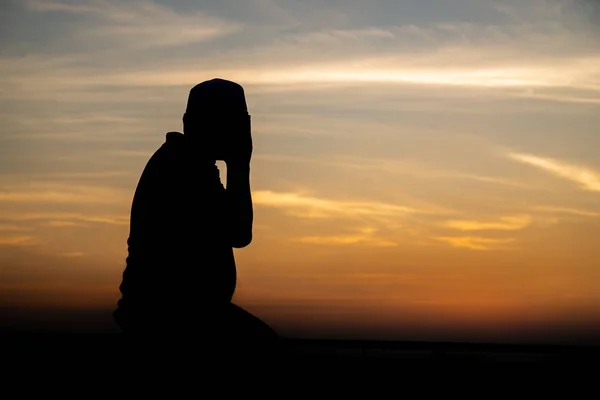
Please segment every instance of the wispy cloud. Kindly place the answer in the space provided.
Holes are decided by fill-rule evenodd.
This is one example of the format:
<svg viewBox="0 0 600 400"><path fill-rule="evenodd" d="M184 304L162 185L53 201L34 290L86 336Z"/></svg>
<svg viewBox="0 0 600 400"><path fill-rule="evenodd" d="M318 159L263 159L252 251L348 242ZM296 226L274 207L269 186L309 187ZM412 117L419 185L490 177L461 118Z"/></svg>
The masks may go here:
<svg viewBox="0 0 600 400"><path fill-rule="evenodd" d="M315 45L338 45L344 42L354 42L371 39L393 39L401 35L410 32L414 32L419 29L415 26L403 27L405 28L393 27L371 27L359 29L332 29L312 32L289 36L283 40L293 43Z"/></svg>
<svg viewBox="0 0 600 400"><path fill-rule="evenodd" d="M141 48L180 45L204 41L234 32L240 28L239 24L219 19L198 11L188 12L178 12L174 9L159 4L153 1L135 1L129 2L102 0L95 0L77 3L70 3L55 1L29 0L25 3L29 9L38 12L57 12L78 14L84 17L96 18L99 22L95 24L86 24L85 28L78 32L79 39L95 40L108 39L120 48L129 47Z"/></svg>
<svg viewBox="0 0 600 400"><path fill-rule="evenodd" d="M124 150L118 149L120 150L114 150L109 153L113 155L120 157L137 158L148 158L149 156L149 152L151 155L151 151L135 150Z"/></svg>
<svg viewBox="0 0 600 400"><path fill-rule="evenodd" d="M520 22L511 24L453 23L389 26L372 26L342 29L336 27L297 33L273 32L273 36L247 48L225 49L198 57L188 56L167 65L159 54L140 65L140 59L130 57L132 48L178 45L211 39L243 29L238 23L214 18L200 11L184 12L150 2L123 2L97 1L78 3L37 1L28 2L31 9L41 12L66 12L97 19L75 34L67 35L83 42L82 48L109 38L111 58L118 62L119 68L109 68L101 62L106 58L102 51L87 52L77 55L62 55L62 61L57 64L55 55L46 58L31 54L24 58L0 59L0 70L11 76L5 95L12 98L60 96L65 91L84 91L77 94L80 98L99 95L88 90L106 87L162 87L188 85L216 76L226 76L245 85L293 90L311 85L392 85L443 86L458 89L499 89L503 96L595 104L600 102L600 84L596 70L600 59L596 53L585 49L568 55L569 48L579 49L587 34L566 29L556 22L549 24L538 20L535 24ZM586 89L590 92L582 97L576 93L552 92L556 88ZM546 93L535 92L531 88L551 90ZM555 53L558 43L561 47L559 57ZM113 102L114 96L103 96Z"/></svg>
<svg viewBox="0 0 600 400"><path fill-rule="evenodd" d="M0 202L27 203L49 204L56 203L102 204L121 204L130 200L131 192L111 187L93 186L75 185L57 182L31 182L33 183L13 186L6 186L0 189Z"/></svg>
<svg viewBox="0 0 600 400"><path fill-rule="evenodd" d="M115 225L129 225L129 215L89 215L78 213L44 212L16 213L12 212L10 213L0 213L0 219L16 222L23 221L39 221L56 226L58 225L65 226L71 224L79 225L81 223L89 223Z"/></svg>
<svg viewBox="0 0 600 400"><path fill-rule="evenodd" d="M482 251L497 250L504 250L508 247L503 246L516 240L513 238L491 238L467 236L465 237L437 237L436 239L447 243L454 247L465 248Z"/></svg>
<svg viewBox="0 0 600 400"><path fill-rule="evenodd" d="M29 181L38 182L59 182L72 185L75 182L87 182L94 181L109 182L115 179L134 177L137 175L134 171L122 170L118 171L104 170L98 171L81 172L73 171L38 171L25 173L0 173L0 179L7 183L8 187L17 188L19 183L22 183L23 177L29 178ZM147 158L150 152L146 152ZM9 183L13 186L8 185Z"/></svg>
<svg viewBox="0 0 600 400"><path fill-rule="evenodd" d="M581 60L571 61L574 65L568 65L569 61L529 67L509 66L502 67L486 66L477 67L453 66L450 60L441 60L421 66L407 66L402 59L384 60L377 59L366 65L355 65L351 62L302 62L306 65L283 67L268 64L258 67L205 67L200 74L207 77L224 76L247 85L287 85L294 90L296 85L314 84L351 85L370 84L393 84L487 88L569 87L587 89L598 89L594 69L590 66L598 64L600 57L582 62ZM47 73L48 83L52 87L58 84L71 88L89 88L113 85L126 86L174 86L187 85L198 80L199 72L197 67L191 68L178 66L146 68L124 72L92 71L54 71ZM14 84L24 84L27 82L17 78ZM516 94L523 97L526 92ZM69 73L72 79L67 81Z"/></svg>
<svg viewBox="0 0 600 400"><path fill-rule="evenodd" d="M71 252L67 253L62 253L61 256L68 258L77 258L85 256L85 253L81 252Z"/></svg>
<svg viewBox="0 0 600 400"><path fill-rule="evenodd" d="M588 87L588 83L581 79L579 84L571 78L564 75L565 71L576 71L568 66L560 74L553 68L549 66L540 66L536 68L525 68L514 66L508 66L501 68L489 67L469 68L451 67L441 68L437 66L410 68L404 67L400 64L390 65L377 67L356 67L346 64L317 65L281 71L273 71L263 78L259 75L254 78L246 77L251 83L274 84L286 83L291 84L317 83L362 84L378 83L383 84L405 84L486 88L572 86ZM580 75L584 80L587 74L590 79L591 72L579 67Z"/></svg>
<svg viewBox="0 0 600 400"><path fill-rule="evenodd" d="M0 223L0 232L5 231L3 232L12 231L27 231L30 229L29 228L17 225L12 224L8 224Z"/></svg>
<svg viewBox="0 0 600 400"><path fill-rule="evenodd" d="M543 206L538 206L534 208L537 211L556 214L568 214L576 216L585 217L591 217L593 218L600 217L600 212L563 207Z"/></svg>
<svg viewBox="0 0 600 400"><path fill-rule="evenodd" d="M527 215L518 215L514 216L509 216L501 217L496 221L459 220L454 220L443 223L443 227L464 231L486 231L491 230L510 231L521 230L527 227L531 224L532 220L531 216Z"/></svg>
<svg viewBox="0 0 600 400"><path fill-rule="evenodd" d="M326 165L364 171L365 170L372 170L399 175L418 176L426 179L457 180L461 180L474 181L529 190L535 190L535 186L504 177L490 176L475 173L471 173L460 171L455 171L445 168L435 167L413 160L398 160L379 158L365 158L355 157L336 160L336 157L329 157L325 160L310 160L299 158L278 158L274 156L266 159L277 161L302 162L317 162Z"/></svg>
<svg viewBox="0 0 600 400"><path fill-rule="evenodd" d="M35 238L31 236L17 235L0 235L0 245L13 246L26 246L32 243Z"/></svg>
<svg viewBox="0 0 600 400"><path fill-rule="evenodd" d="M293 239L293 241L310 244L325 245L362 245L378 247L392 247L397 246L396 242L384 238L380 238L375 235L377 229L369 228L362 229L359 229L357 234L351 235L316 236L309 236Z"/></svg>
<svg viewBox="0 0 600 400"><path fill-rule="evenodd" d="M360 217L364 216L373 217L396 217L411 214L432 214L443 213L443 210L433 209L429 210L377 202L361 202L338 200L323 199L298 193L281 193L270 191L261 190L253 192L253 197L254 203L258 205L282 208L295 215L310 218Z"/></svg>
<svg viewBox="0 0 600 400"><path fill-rule="evenodd" d="M574 182L580 185L582 189L589 191L600 192L600 173L590 168L550 158L541 157L536 155L523 153L517 153L511 152L507 156L514 160L537 168L561 178Z"/></svg>
<svg viewBox="0 0 600 400"><path fill-rule="evenodd" d="M528 91L517 93L516 97L538 100L552 101L569 103L592 104L600 104L600 97L588 96L578 96L561 94L555 95L549 94L537 93L532 90L528 90Z"/></svg>
<svg viewBox="0 0 600 400"><path fill-rule="evenodd" d="M50 227L59 228L69 228L74 227L85 226L85 224L80 222L70 221L48 221L45 225Z"/></svg>
<svg viewBox="0 0 600 400"><path fill-rule="evenodd" d="M126 124L139 124L143 120L136 118L105 115L84 115L74 116L70 115L72 116L67 116L52 118L49 122L56 124L73 125L84 125L102 123L113 123L121 125Z"/></svg>

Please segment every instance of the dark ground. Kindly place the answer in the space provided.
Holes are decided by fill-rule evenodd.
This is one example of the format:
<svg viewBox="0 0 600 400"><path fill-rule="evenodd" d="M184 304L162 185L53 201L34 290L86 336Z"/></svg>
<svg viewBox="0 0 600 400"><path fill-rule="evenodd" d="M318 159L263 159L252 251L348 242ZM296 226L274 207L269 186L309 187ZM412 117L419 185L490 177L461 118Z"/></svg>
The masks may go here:
<svg viewBox="0 0 600 400"><path fill-rule="evenodd" d="M388 342L294 339L283 339L278 358L269 358L260 353L244 359L229 359L224 356L210 362L199 353L189 360L184 353L173 350L168 358L159 358L154 351L154 344L149 343L143 348L146 359L138 358L137 364L126 360L127 344L119 334L99 334L29 333L4 330L1 336L0 354L8 372L3 375L6 383L18 384L24 391L40 389L39 382L52 377L51 381L66 383L92 379L125 387L135 382L138 392L150 389L147 385L170 382L169 377L179 379L186 375L186 382L219 382L226 378L233 382L224 386L229 391L241 390L246 386L234 384L243 379L287 387L297 391L332 390L351 394L356 386L391 391L418 386L419 390L441 391L450 382L454 388L475 390L479 382L490 382L494 389L482 397L490 397L497 390L529 386L537 390L546 390L556 384L568 385L571 391L595 382L600 359L600 346L511 345L460 343Z"/></svg>
<svg viewBox="0 0 600 400"><path fill-rule="evenodd" d="M581 398L599 398L597 380L600 363L600 345L576 345L580 343L600 343L598 329L582 329L579 336L537 335L548 342L571 343L567 345L537 345L419 342L346 341L342 340L283 339L277 357L268 358L268 353L261 351L243 357L218 345L206 345L196 354L177 348L178 340L167 344L165 353L157 353L160 343L145 343L131 358L131 345L114 329L96 322L109 320L110 313L105 310L76 314L52 310L27 312L20 310L3 311L0 307L0 385L2 398L48 397L55 394L61 399L74 396L83 399L107 396L121 398L159 397L169 399L194 397L229 398L242 393L245 398L332 398L397 398L461 397L535 399L546 397ZM206 395L206 386L216 386L216 394ZM211 359L206 356L211 352L218 357Z"/></svg>
<svg viewBox="0 0 600 400"><path fill-rule="evenodd" d="M277 361L260 357L242 360L221 359L216 363L201 358L187 359L180 353L169 359L148 357L136 363L128 363L121 353L116 352L115 338L97 338L73 339L46 339L15 346L4 340L2 347L2 363L4 371L0 375L3 391L12 395L4 398L115 398L202 398L289 399L419 398L505 398L516 399L565 398L569 399L598 398L598 349L558 349L475 347L468 345L413 343L398 344L392 348L371 343L326 343L318 341L286 341L284 353ZM17 351L6 351L7 346Z"/></svg>

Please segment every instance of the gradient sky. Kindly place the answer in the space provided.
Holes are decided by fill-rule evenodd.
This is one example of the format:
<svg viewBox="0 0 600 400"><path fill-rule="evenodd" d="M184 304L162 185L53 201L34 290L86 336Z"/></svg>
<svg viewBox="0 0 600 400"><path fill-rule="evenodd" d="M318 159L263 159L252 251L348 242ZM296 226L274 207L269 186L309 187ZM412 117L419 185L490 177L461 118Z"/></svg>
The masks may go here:
<svg viewBox="0 0 600 400"><path fill-rule="evenodd" d="M107 322L116 301L125 260L130 206L139 174L168 131L179 130L189 88L213 76L237 81L245 87L253 125L255 148L251 170L255 209L255 242L237 252L239 279L235 301L286 334L319 337L411 338L450 338L455 331L501 340L541 327L568 330L600 322L600 3L581 0L347 0L73 1L11 0L0 3L0 299L5 309L104 310Z"/></svg>

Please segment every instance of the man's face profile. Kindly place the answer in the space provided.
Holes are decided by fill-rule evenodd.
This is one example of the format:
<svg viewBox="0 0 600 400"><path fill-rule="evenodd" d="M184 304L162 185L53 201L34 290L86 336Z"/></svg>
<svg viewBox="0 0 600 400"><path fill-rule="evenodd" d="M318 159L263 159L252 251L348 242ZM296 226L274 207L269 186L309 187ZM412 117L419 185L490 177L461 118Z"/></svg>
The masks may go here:
<svg viewBox="0 0 600 400"><path fill-rule="evenodd" d="M250 118L248 112L243 88L237 83L219 78L215 78L201 83L193 87L190 91L183 120L184 124L184 134L207 156L216 160L224 160L226 154L235 153L236 147L241 145L240 139L250 135Z"/></svg>
<svg viewBox="0 0 600 400"><path fill-rule="evenodd" d="M187 111L183 117L185 137L186 135L194 145L201 147L204 153L216 160L224 160L227 151L238 142L237 138L250 133L251 126L250 123L251 117L246 113L232 113L214 112L210 114L206 114L194 115Z"/></svg>

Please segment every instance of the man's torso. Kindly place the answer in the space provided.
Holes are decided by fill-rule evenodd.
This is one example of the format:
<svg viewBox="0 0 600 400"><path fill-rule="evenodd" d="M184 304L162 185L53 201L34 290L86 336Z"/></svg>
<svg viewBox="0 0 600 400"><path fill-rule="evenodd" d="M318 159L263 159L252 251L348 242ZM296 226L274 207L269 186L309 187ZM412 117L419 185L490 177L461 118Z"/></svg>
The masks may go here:
<svg viewBox="0 0 600 400"><path fill-rule="evenodd" d="M232 248L227 238L226 213L226 192L219 178L219 171L214 164L198 162L184 147L180 137L171 137L150 159L138 184L132 205L127 263L120 289L123 295L120 306L138 310L167 312L172 314L230 301L235 289L236 271Z"/></svg>

